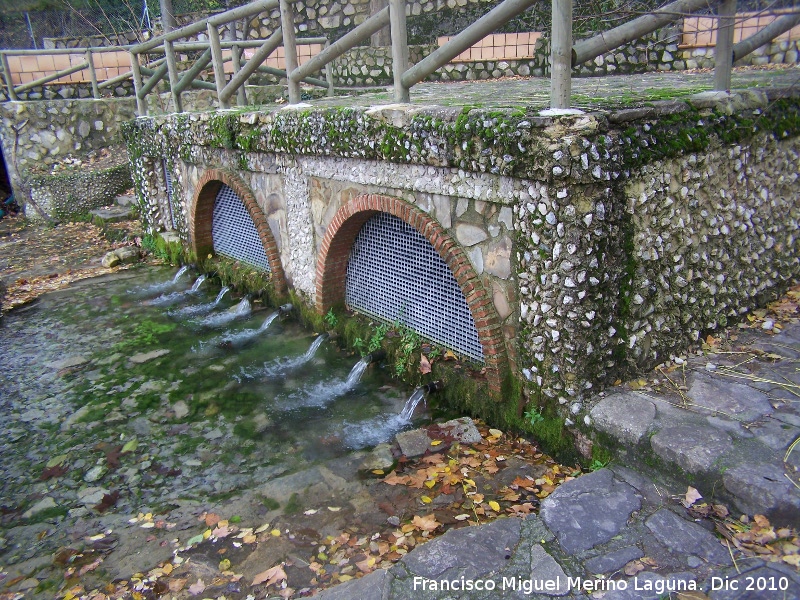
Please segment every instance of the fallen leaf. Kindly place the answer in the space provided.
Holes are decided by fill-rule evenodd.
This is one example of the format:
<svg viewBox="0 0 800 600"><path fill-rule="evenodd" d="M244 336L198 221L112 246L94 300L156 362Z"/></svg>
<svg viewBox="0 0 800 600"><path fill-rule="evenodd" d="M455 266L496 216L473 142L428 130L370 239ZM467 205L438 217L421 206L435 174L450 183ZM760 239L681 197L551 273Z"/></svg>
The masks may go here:
<svg viewBox="0 0 800 600"><path fill-rule="evenodd" d="M174 593L176 593L183 589L188 580L184 578L177 578L169 581L169 590Z"/></svg>
<svg viewBox="0 0 800 600"><path fill-rule="evenodd" d="M231 561L228 559L224 559L219 563L218 567L220 571L228 571L231 567Z"/></svg>
<svg viewBox="0 0 800 600"><path fill-rule="evenodd" d="M309 509L303 512L306 515L313 515L317 513L319 511L315 509Z"/></svg>
<svg viewBox="0 0 800 600"><path fill-rule="evenodd" d="M493 511L498 512L500 511L500 507L499 503L493 500L488 502L488 503L490 507Z"/></svg>
<svg viewBox="0 0 800 600"><path fill-rule="evenodd" d="M282 567L283 566L279 564L263 572L256 575L251 585L255 586L256 585L264 584L268 586L279 581L285 580L287 576Z"/></svg>
<svg viewBox="0 0 800 600"><path fill-rule="evenodd" d="M430 362L426 356L423 353L420 358L420 363L419 370L421 374L429 374L431 371L431 366Z"/></svg>
<svg viewBox="0 0 800 600"><path fill-rule="evenodd" d="M431 447L432 446L437 446L441 444L442 444L442 440L434 440L430 442Z"/></svg>
<svg viewBox="0 0 800 600"><path fill-rule="evenodd" d="M429 497L424 495L420 498L423 503L428 504L432 503L432 499Z"/></svg>
<svg viewBox="0 0 800 600"><path fill-rule="evenodd" d="M339 512L341 509L341 507L334 507L328 506L330 507L327 507L329 511L334 512Z"/></svg>
<svg viewBox="0 0 800 600"><path fill-rule="evenodd" d="M270 536L271 535L274 537L278 537L281 535L280 530L276 529L272 529L270 532Z"/></svg>
<svg viewBox="0 0 800 600"><path fill-rule="evenodd" d="M462 521L466 520L470 518L470 514L462 513L464 514L455 515L453 518L458 521Z"/></svg>
<svg viewBox="0 0 800 600"><path fill-rule="evenodd" d="M682 503L687 508L692 506L697 500L702 499L702 495L692 486L688 486L688 488Z"/></svg>
<svg viewBox="0 0 800 600"><path fill-rule="evenodd" d="M221 519L220 516L213 513L206 513L204 520L207 527L212 527L218 524Z"/></svg>
<svg viewBox="0 0 800 600"><path fill-rule="evenodd" d="M189 586L188 590L190 594L194 596L198 595L204 591L206 587L204 583L201 579L197 579L199 580L193 584Z"/></svg>
<svg viewBox="0 0 800 600"><path fill-rule="evenodd" d="M432 512L431 514L423 517L418 515L415 515L411 523L417 528L423 531L434 531L442 525L436 520L435 516Z"/></svg>

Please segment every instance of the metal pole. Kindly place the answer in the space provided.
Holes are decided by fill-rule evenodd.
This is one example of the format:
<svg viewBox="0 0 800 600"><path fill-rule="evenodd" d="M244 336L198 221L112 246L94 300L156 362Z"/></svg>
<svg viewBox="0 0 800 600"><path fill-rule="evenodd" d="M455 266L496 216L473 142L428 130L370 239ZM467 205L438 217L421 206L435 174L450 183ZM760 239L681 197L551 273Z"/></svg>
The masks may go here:
<svg viewBox="0 0 800 600"><path fill-rule="evenodd" d="M360 25L332 44L310 60L290 73L290 79L298 81L320 70L327 64L363 40L370 37L375 32L389 24L390 19L388 7L372 16Z"/></svg>
<svg viewBox="0 0 800 600"><path fill-rule="evenodd" d="M672 22L681 19L684 15L716 4L718 0L679 0L662 7L652 13L648 14L576 44L573 50L573 67L581 64L631 41L635 40Z"/></svg>
<svg viewBox="0 0 800 600"><path fill-rule="evenodd" d="M733 61L735 62L782 34L800 24L800 13L784 16L777 19L770 24L753 35L737 43L733 48Z"/></svg>
<svg viewBox="0 0 800 600"><path fill-rule="evenodd" d="M280 9L283 34L286 72L290 75L287 79L288 86L289 102L291 104L299 103L301 97L300 93L299 80L294 80L291 76L298 67L298 63L295 40L295 31L293 14L293 10L288 0L280 0Z"/></svg>
<svg viewBox="0 0 800 600"><path fill-rule="evenodd" d="M146 103L144 98L140 98L140 92L143 87L141 68L139 60L139 54L132 52L130 54L131 69L133 76L135 94L137 102L137 113L141 116L147 116L148 112Z"/></svg>
<svg viewBox="0 0 800 600"><path fill-rule="evenodd" d="M225 87L225 82L224 63L222 55L222 50L220 44L220 37L216 24L208 23L207 28L209 39L211 46L213 66L218 99L221 108L225 109L230 108L229 103L223 99L222 95Z"/></svg>
<svg viewBox="0 0 800 600"><path fill-rule="evenodd" d="M10 100L15 101L18 99L14 89L14 86L12 80L12 76L9 65L7 56L5 52L0 52L0 60L2 64L4 74L4 78L6 83L8 96Z"/></svg>
<svg viewBox="0 0 800 600"><path fill-rule="evenodd" d="M409 59L406 18L406 0L390 0L389 5L393 68L394 88L394 96L395 102L402 103L410 102L409 88L404 86L402 82L402 76L408 69Z"/></svg>
<svg viewBox="0 0 800 600"><path fill-rule="evenodd" d="M175 112L183 112L181 93L177 90L177 86L180 79L180 75L177 69L177 63L174 50L171 41L165 41L164 44L165 53L168 70L170 87L175 108Z"/></svg>
<svg viewBox="0 0 800 600"><path fill-rule="evenodd" d="M737 0L724 0L718 9L717 34L715 53L714 91L729 91L731 86L731 73L733 61L733 49L734 27L737 4Z"/></svg>
<svg viewBox="0 0 800 600"><path fill-rule="evenodd" d="M34 34L29 16L29 12L25 11L25 16L28 29L33 45L34 49L38 49L38 48Z"/></svg>
<svg viewBox="0 0 800 600"><path fill-rule="evenodd" d="M557 109L570 108L571 86L572 52L572 0L552 0L551 67L550 108Z"/></svg>
<svg viewBox="0 0 800 600"><path fill-rule="evenodd" d="M402 77L402 83L407 89L423 80L437 69L448 63L450 60L488 35L493 31L540 0L506 0L457 35L446 44L406 71Z"/></svg>
<svg viewBox="0 0 800 600"><path fill-rule="evenodd" d="M92 88L93 98L98 99L100 98L100 93L98 85L96 70L93 61L93 54L91 49L88 49L85 54L85 59L88 64L89 75Z"/></svg>

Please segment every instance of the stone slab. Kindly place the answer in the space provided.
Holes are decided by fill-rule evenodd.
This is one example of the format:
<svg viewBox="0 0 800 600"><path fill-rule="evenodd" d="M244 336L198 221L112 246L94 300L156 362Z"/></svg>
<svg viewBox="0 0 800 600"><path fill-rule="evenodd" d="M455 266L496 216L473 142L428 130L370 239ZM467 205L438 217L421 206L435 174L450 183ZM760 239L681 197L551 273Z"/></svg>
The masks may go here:
<svg viewBox="0 0 800 600"><path fill-rule="evenodd" d="M650 517L645 524L659 542L674 552L683 555L694 555L712 564L726 566L731 564L731 558L727 550L713 534L699 525L681 517L666 508L662 508Z"/></svg>
<svg viewBox="0 0 800 600"><path fill-rule="evenodd" d="M141 364L168 354L171 351L168 349L159 349L144 353L140 353L133 355L129 358L130 362L137 364Z"/></svg>
<svg viewBox="0 0 800 600"><path fill-rule="evenodd" d="M537 544L532 548L531 555L531 570L529 578L533 583L533 589L538 590L542 594L548 596L564 596L570 592L567 576L559 564L542 546Z"/></svg>
<svg viewBox="0 0 800 600"><path fill-rule="evenodd" d="M622 392L624 393L610 395L599 402L591 411L590 415L595 427L605 433L628 445L637 445L648 431L655 418L656 412L655 405L643 395L635 392Z"/></svg>
<svg viewBox="0 0 800 600"><path fill-rule="evenodd" d="M651 438L651 445L655 453L664 460L675 463L690 474L698 474L710 471L717 460L731 450L732 444L730 437L725 433L713 427L695 424L685 424L663 429Z"/></svg>
<svg viewBox="0 0 800 600"><path fill-rule="evenodd" d="M723 475L723 483L726 489L734 498L734 502L737 508L747 514L764 514L777 524L800 527L800 491L787 479L783 466L774 464L752 464L748 463L737 466L726 471Z"/></svg>
<svg viewBox="0 0 800 600"><path fill-rule="evenodd" d="M129 205L124 206L118 205L109 207L94 209L89 211L93 218L93 220L98 219L105 223L116 223L136 219L136 213L133 207Z"/></svg>
<svg viewBox="0 0 800 600"><path fill-rule="evenodd" d="M609 573L620 569L629 562L643 557L644 553L641 549L635 546L629 546L596 557L585 562L585 566L591 573L600 574Z"/></svg>
<svg viewBox="0 0 800 600"><path fill-rule="evenodd" d="M322 600L387 600L389 597L393 575L387 571L382 569L373 572L359 579L354 579L320 592L314 597Z"/></svg>
<svg viewBox="0 0 800 600"><path fill-rule="evenodd" d="M506 518L476 527L469 527L448 530L444 535L417 548L401 559L400 563L412 574L433 579L445 579L457 571L458 575L470 579L480 578L504 566L520 539L521 520L516 518Z"/></svg>
<svg viewBox="0 0 800 600"><path fill-rule="evenodd" d="M565 483L560 486L541 503L540 515L549 529L555 534L565 553L571 555L608 541L621 532L632 512L641 508L641 500L632 487L615 479L609 469L602 469Z"/></svg>
<svg viewBox="0 0 800 600"><path fill-rule="evenodd" d="M722 381L701 374L696 375L687 393L697 407L712 411L721 416L749 422L771 413L773 409L766 395L748 386L728 381Z"/></svg>

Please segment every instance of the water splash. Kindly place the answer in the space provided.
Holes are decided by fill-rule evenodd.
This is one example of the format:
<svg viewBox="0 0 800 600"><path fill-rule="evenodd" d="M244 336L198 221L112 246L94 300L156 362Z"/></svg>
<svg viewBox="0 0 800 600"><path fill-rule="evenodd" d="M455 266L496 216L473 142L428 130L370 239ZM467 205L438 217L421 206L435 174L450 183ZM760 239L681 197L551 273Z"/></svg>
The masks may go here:
<svg viewBox="0 0 800 600"><path fill-rule="evenodd" d="M189 267L187 265L183 265L179 270L174 277L171 283L175 284L178 283L179 279L188 271Z"/></svg>
<svg viewBox="0 0 800 600"><path fill-rule="evenodd" d="M218 305L226 294L231 289L227 286L223 286L223 287L218 294L215 299L213 303L214 306Z"/></svg>
<svg viewBox="0 0 800 600"><path fill-rule="evenodd" d="M419 404L425 397L425 388L421 387L416 389L412 395L408 399L404 407L399 416L403 420L410 423L414 412Z"/></svg>
<svg viewBox="0 0 800 600"><path fill-rule="evenodd" d="M204 273L198 277L194 283L190 290L190 294L191 293L197 292L202 284L202 283L206 281L207 277Z"/></svg>
<svg viewBox="0 0 800 600"><path fill-rule="evenodd" d="M289 411L298 408L313 407L324 407L338 397L343 395L352 390L357 384L370 363L369 357L364 357L353 367L345 381L335 379L319 382L309 387L304 387L289 395L286 400L275 407L281 410Z"/></svg>
<svg viewBox="0 0 800 600"><path fill-rule="evenodd" d="M193 348L195 351L206 347L234 347L239 346L256 337L261 333L267 330L274 320L281 314L277 311L269 315L258 329L245 329L235 332L228 332L206 341L202 342L197 346Z"/></svg>
<svg viewBox="0 0 800 600"><path fill-rule="evenodd" d="M225 311L209 315L201 319L196 320L195 324L205 327L221 327L237 319L249 315L253 308L249 300L246 296L236 305Z"/></svg>
<svg viewBox="0 0 800 600"><path fill-rule="evenodd" d="M407 400L403 408L399 414L387 415L382 415L357 423L346 423L341 429L341 435L345 445L352 449L358 449L375 446L388 441L396 434L411 424L411 419L420 402L425 399L425 387L418 387Z"/></svg>
<svg viewBox="0 0 800 600"><path fill-rule="evenodd" d="M169 312L169 315L173 317L187 317L203 315L212 311L220 302L224 296L230 289L225 285L220 291L214 301L200 304L186 306ZM196 281L195 286L199 287Z"/></svg>
<svg viewBox="0 0 800 600"><path fill-rule="evenodd" d="M278 358L263 365L263 366L249 369L242 367L239 375L233 377L240 383L244 380L250 380L258 378L274 379L289 371L296 369L312 360L320 346L328 338L327 334L320 334L314 341L304 354L300 356L288 358Z"/></svg>

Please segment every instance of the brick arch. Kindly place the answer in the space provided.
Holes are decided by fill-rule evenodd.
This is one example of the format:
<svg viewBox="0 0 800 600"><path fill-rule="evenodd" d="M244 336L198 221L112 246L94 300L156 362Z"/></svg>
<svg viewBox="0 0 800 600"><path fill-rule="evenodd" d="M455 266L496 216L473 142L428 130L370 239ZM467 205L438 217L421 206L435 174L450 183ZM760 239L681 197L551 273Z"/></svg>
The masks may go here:
<svg viewBox="0 0 800 600"><path fill-rule="evenodd" d="M212 220L214 202L223 183L233 190L242 201L255 226L269 261L272 281L277 295L284 295L287 291L286 280L276 241L271 231L265 214L257 202L254 194L247 184L234 172L224 169L210 169L203 174L197 185L197 193L193 202L190 224L190 237L194 251L199 258L213 253Z"/></svg>
<svg viewBox="0 0 800 600"><path fill-rule="evenodd" d="M490 295L486 291L463 249L459 246L437 221L415 207L397 198L379 195L362 195L351 200L337 211L327 228L318 253L316 277L316 309L324 314L333 306L344 302L347 266L351 249L362 226L374 215L383 212L399 218L413 227L428 240L450 269L464 295L476 326L482 347L490 390L493 396L500 398L500 367L505 353L500 321Z"/></svg>

